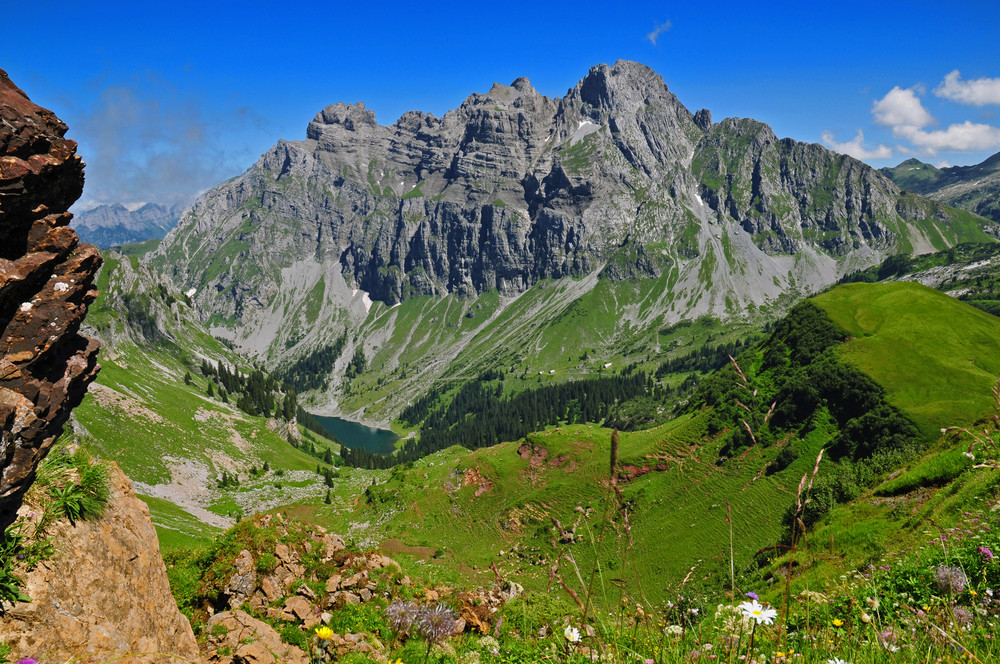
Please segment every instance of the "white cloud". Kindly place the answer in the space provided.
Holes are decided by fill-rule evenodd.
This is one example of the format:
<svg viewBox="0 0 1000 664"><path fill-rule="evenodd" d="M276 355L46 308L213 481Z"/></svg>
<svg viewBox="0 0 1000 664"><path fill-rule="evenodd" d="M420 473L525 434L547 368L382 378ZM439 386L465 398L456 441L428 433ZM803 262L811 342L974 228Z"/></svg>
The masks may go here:
<svg viewBox="0 0 1000 664"><path fill-rule="evenodd" d="M880 144L875 149L868 149L864 147L864 136L862 130L859 129L854 139L850 141L841 143L836 142L833 132L824 131L821 136L823 143L833 150L837 152L851 156L858 159L885 159L891 157L893 153L892 147Z"/></svg>
<svg viewBox="0 0 1000 664"><path fill-rule="evenodd" d="M915 88L905 89L896 86L883 98L874 103L872 109L876 124L894 127L902 125L912 127L923 127L935 122L933 116L925 109L917 96Z"/></svg>
<svg viewBox="0 0 1000 664"><path fill-rule="evenodd" d="M167 80L151 74L147 79L134 79L103 87L93 108L79 112L70 124L70 137L79 142L79 153L86 163L86 182L83 196L76 210L103 203L126 203L134 201L148 201L168 205L187 205L203 190L245 169L256 156L247 153L247 146L225 139L227 129L245 132L251 126L262 128L267 126L251 108L228 110L224 116L211 116L196 99L182 96Z"/></svg>
<svg viewBox="0 0 1000 664"><path fill-rule="evenodd" d="M984 124L978 124L967 121L960 124L953 124L943 130L927 131L918 127L910 126L898 126L893 128L893 134L899 138L903 138L922 148L925 152L933 155L940 151L973 151L993 149L1000 146L1000 128Z"/></svg>
<svg viewBox="0 0 1000 664"><path fill-rule="evenodd" d="M944 98L964 104L978 106L1000 104L1000 78L981 78L962 81L959 70L955 70L945 76L942 82L933 90L936 96Z"/></svg>
<svg viewBox="0 0 1000 664"><path fill-rule="evenodd" d="M669 20L656 26L652 31L647 34L645 39L651 42L655 46L657 45L657 41L661 33L668 31L673 26Z"/></svg>

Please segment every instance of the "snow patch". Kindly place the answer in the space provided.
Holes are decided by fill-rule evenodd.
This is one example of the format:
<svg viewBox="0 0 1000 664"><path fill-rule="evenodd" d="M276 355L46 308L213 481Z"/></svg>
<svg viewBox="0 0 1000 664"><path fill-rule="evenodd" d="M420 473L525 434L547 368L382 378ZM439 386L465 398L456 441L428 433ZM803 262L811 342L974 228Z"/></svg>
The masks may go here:
<svg viewBox="0 0 1000 664"><path fill-rule="evenodd" d="M362 297L362 303L364 304L366 312L370 312L371 307L373 303L367 292L363 292Z"/></svg>
<svg viewBox="0 0 1000 664"><path fill-rule="evenodd" d="M189 290L185 292L185 295L190 298L196 294L197 290L196 288L190 288Z"/></svg>
<svg viewBox="0 0 1000 664"><path fill-rule="evenodd" d="M569 142L571 146L578 141L584 139L586 136L599 130L602 127L586 119L579 121L578 126L571 137Z"/></svg>
<svg viewBox="0 0 1000 664"><path fill-rule="evenodd" d="M695 194L695 197L700 206L704 206L704 203L700 196L701 195Z"/></svg>

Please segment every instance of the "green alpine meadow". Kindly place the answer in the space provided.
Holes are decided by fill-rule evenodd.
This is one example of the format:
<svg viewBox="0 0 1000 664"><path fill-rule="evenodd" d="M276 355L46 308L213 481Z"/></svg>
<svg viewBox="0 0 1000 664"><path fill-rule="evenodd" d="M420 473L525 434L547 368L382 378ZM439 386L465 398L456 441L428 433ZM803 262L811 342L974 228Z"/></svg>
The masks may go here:
<svg viewBox="0 0 1000 664"><path fill-rule="evenodd" d="M990 664L1000 657L1000 136L995 6L921 14L878 6L797 13L742 5L615 8L568 4L448 8L446 23L434 8L273 6L252 2L236 10L110 6L101 21L78 8L48 8L73 27L42 49L19 34L22 9L12 10L11 69L0 77L0 663L375 664Z"/></svg>

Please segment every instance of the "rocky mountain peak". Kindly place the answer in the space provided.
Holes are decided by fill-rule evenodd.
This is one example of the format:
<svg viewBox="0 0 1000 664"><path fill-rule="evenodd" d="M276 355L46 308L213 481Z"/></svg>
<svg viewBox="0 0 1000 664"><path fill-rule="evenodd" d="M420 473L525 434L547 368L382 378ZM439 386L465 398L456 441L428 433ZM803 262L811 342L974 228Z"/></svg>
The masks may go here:
<svg viewBox="0 0 1000 664"><path fill-rule="evenodd" d="M530 90L534 90L528 78L524 77L519 77L512 82L511 87L512 87L521 92L524 92Z"/></svg>
<svg viewBox="0 0 1000 664"><path fill-rule="evenodd" d="M584 102L600 109L617 111L632 110L642 103L652 103L658 100L668 100L671 105L679 105L677 99L668 89L661 76L647 66L639 63L620 59L612 66L602 64L592 67L587 76L582 79L577 88L580 98Z"/></svg>
<svg viewBox="0 0 1000 664"><path fill-rule="evenodd" d="M307 141L281 142L244 175L207 194L150 260L173 273L181 290L196 289L195 301L206 320L222 321L212 332L279 359L315 333L276 323L296 308L314 313L318 304L306 306L307 293L329 309L303 316L311 331L320 317L355 337L374 300L390 307L421 296L454 297L466 302L493 292L506 304L544 280L572 277L591 288L600 280L664 279L669 285L637 313L617 312L624 325L668 325L686 317L744 315L790 297L789 291L806 291L831 284L846 270L866 266L903 247L925 252L939 235L955 242L956 230L917 228L940 218L926 213L927 200L898 207L899 189L865 164L821 147L778 138L767 124L743 118L714 122L707 110L692 115L651 68L631 61L593 67L563 98L548 99L522 78L472 95L440 118L413 110L389 127L378 126L362 105L328 107L310 124Z"/></svg>
<svg viewBox="0 0 1000 664"><path fill-rule="evenodd" d="M711 112L707 109L701 109L695 113L694 120L695 124L704 131L706 131L712 127L712 117Z"/></svg>
<svg viewBox="0 0 1000 664"><path fill-rule="evenodd" d="M368 110L363 102L358 102L354 104L346 104L341 102L328 106L318 113L310 125L316 123L326 125L340 125L349 131L355 131L364 126L377 126L375 115L374 111Z"/></svg>

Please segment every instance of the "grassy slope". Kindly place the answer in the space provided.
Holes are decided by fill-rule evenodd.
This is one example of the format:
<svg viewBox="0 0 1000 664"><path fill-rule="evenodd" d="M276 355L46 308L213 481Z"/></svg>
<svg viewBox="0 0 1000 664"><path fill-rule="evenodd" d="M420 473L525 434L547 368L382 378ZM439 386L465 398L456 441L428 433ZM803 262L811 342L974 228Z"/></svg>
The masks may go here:
<svg viewBox="0 0 1000 664"><path fill-rule="evenodd" d="M888 284L852 284L839 287L813 300L839 325L854 337L842 348L841 357L859 368L886 388L891 402L909 414L927 435L934 436L942 427L961 422L970 422L986 414L990 407L989 392L991 384L1000 373L1000 319L927 287L907 282Z"/></svg>
<svg viewBox="0 0 1000 664"><path fill-rule="evenodd" d="M291 446L282 436L268 428L265 418L249 416L221 400L216 389L214 397L207 397L207 380L196 371L202 357L243 366L242 362L185 315L185 306L179 299L169 305L153 300L161 323L178 342L167 339L137 343L124 333L130 324L109 300L143 276L128 269L134 262L109 256L97 280L101 295L91 308L87 322L96 328L104 341L99 362L103 365L96 384L73 415L92 437L85 444L101 457L115 460L136 483L139 493L151 486L175 484L168 492L190 495L194 504L224 518L238 511L248 512L326 492L320 477L315 474L317 459ZM220 530L164 498L145 496L164 548L170 548L205 541ZM241 486L221 491L214 486L223 469L240 476ZM248 470L267 461L272 471L254 480L248 476ZM193 376L190 386L183 381L187 371ZM336 447L330 441L320 440L318 444Z"/></svg>
<svg viewBox="0 0 1000 664"><path fill-rule="evenodd" d="M663 466L622 485L629 529L607 482L610 431L593 425L555 427L528 437L547 453L539 464L519 456L520 440L473 452L455 447L391 472L343 470L333 483L331 506L323 503L325 488L316 480L285 478L283 490L272 490L274 475L230 491L211 490L207 508L221 515L237 509L237 494L251 494L258 505L293 504L288 510L321 522L364 546L385 543L389 548L427 556L438 551L438 568L450 575L485 574L493 561L528 587L546 588L554 553L570 553L585 575L599 560L598 593L613 603L619 593L612 580L619 578L654 601L663 600L682 586L726 586L729 565L726 502L731 502L736 568L749 564L757 550L779 543L781 514L794 499L797 482L835 432L820 423L798 447L801 455L787 470L768 477L761 472L780 448L750 449L739 462L716 466L719 442L706 436L704 412L650 430L621 435L621 464ZM995 356L1000 333L994 318L929 289L905 283L845 286L818 297L816 302L856 338L843 346L842 356L885 385L893 402L928 429L973 419L986 411L990 373L1000 373ZM204 379L197 375L193 386L184 386L183 373L193 356L169 345L151 350L125 344L116 347L117 357L106 361L103 383L164 417L159 423L89 397L77 416L101 441L102 450L143 482L163 482L170 470L167 455L194 459L215 473L230 463L243 469L267 459L274 469L315 469L315 460L299 453L267 429L262 419L242 416L204 394ZM850 511L834 510L827 526L840 549L868 557L879 547L871 544L901 528L898 513L862 501ZM154 499L149 501L166 547L198 541L210 533L173 505ZM553 517L567 527L579 521L578 543L551 545ZM198 348L212 355L226 352L214 339L190 330ZM465 321L448 310L436 313L459 326ZM564 566L562 575L570 581L576 574ZM305 484L297 494L289 485Z"/></svg>
<svg viewBox="0 0 1000 664"><path fill-rule="evenodd" d="M607 484L610 431L593 425L556 427L527 437L549 453L538 468L516 454L520 441L473 452L453 447L417 463L412 470L396 469L367 498L343 496L335 509L314 502L295 509L368 545L388 540L439 552L440 564L457 572L483 572L494 561L529 587L544 588L548 583L548 564L532 564L541 558L552 560L551 518L568 527L580 518L573 508L594 509L579 527L586 542L555 547L573 555L583 571L592 569L595 551L599 551L604 591L613 602L618 592L608 580L620 577L653 600L666 598L680 586L728 586L729 532L725 517L727 500L731 502L737 569L749 565L756 551L779 543L782 513L794 500L799 478L811 470L818 451L829 442L836 431L822 419L798 447L801 456L787 469L769 477L761 472L783 444L765 449L751 448L739 462L716 466L719 443L705 436L705 413L646 431L621 434L621 463L639 466L663 463L665 470L648 472L622 485L632 531L627 537ZM989 411L989 384L999 372L1000 320L934 291L908 282L882 285L857 284L840 287L814 300L855 337L840 348L841 358L859 367L887 388L891 401L932 433L944 425L972 422ZM865 560L885 552L885 544L910 516L885 501L874 506L867 497L848 508L837 508L821 527L823 541L833 535L836 557ZM955 498L926 513L943 518L968 502ZM910 523L911 541L927 524L921 517ZM591 544L606 520L610 525L599 547ZM930 458L950 447L943 444L931 449Z"/></svg>
<svg viewBox="0 0 1000 664"><path fill-rule="evenodd" d="M971 462L942 481L934 481L931 475L969 447L970 439L965 436L939 437L940 427L965 426L993 414L996 402L989 393L1000 372L1000 319L924 286L909 282L878 284L852 284L839 287L813 299L839 325L855 336L840 347L840 357L864 371L887 389L889 401L910 415L933 442L922 455L852 502L835 508L809 532L795 560L801 567L793 589L825 590L843 580L845 570L864 570L870 565L892 564L901 551L940 550L939 535L948 528L990 507L1000 487L1000 468L989 460L997 457L997 450L977 448L977 467ZM758 573L761 586L769 575L780 579L789 557L780 555ZM904 493L884 492L899 477L925 477L914 483L915 489ZM780 583L769 590L773 601L780 601Z"/></svg>
<svg viewBox="0 0 1000 664"><path fill-rule="evenodd" d="M575 280L543 281L524 293L490 320L499 307L499 296L491 291L470 302L452 296L411 298L389 311L377 302L358 336L371 337L384 333L394 316L392 332L369 360L369 370L352 380L339 403L344 412L364 410L367 417L378 417L387 409L398 408L399 395L412 388L413 377L427 374L428 366L440 363L446 368L437 376L420 383L410 400L420 397L430 385L456 388L487 370L511 371L504 383L508 392L613 372L631 363L651 373L667 358L685 355L703 345L726 343L756 332L774 311L760 311L758 320L723 323L705 315L692 325L667 327L639 321L668 286L669 273L658 278L615 283L603 279L591 290L574 294ZM457 353L448 348L464 344Z"/></svg>
<svg viewBox="0 0 1000 664"><path fill-rule="evenodd" d="M663 462L667 470L648 472L622 485L631 531L626 535L625 522L607 482L611 431L592 425L553 427L529 436L529 440L548 454L537 467L517 453L520 443L508 443L472 452L454 447L423 459L410 471L398 470L372 491L375 500L359 499L354 506L345 508L346 495L333 508L315 502L294 509L368 546L397 539L407 546L439 551L441 565L458 572L487 574L491 561L529 588L542 589L548 584L549 564L536 564L541 558L550 562L556 550L573 555L582 570L592 570L596 550L603 568L601 594L613 603L618 598L611 578L623 578L633 592L641 589L654 601L666 599L693 569L686 586L721 584L728 575L729 532L726 523L726 501L730 499L738 566L748 563L755 550L778 542L781 514L793 498L798 479L828 436L821 432L806 444L813 457L804 456L783 474L758 477L766 461L777 453L777 449L752 451L738 467L716 467L717 445L704 437L704 414L646 431L621 434L621 463L640 467ZM582 542L552 547L552 517L568 528L578 521ZM592 511L585 519L575 510L578 506ZM602 523L610 524L601 538ZM576 576L564 568L567 579Z"/></svg>

